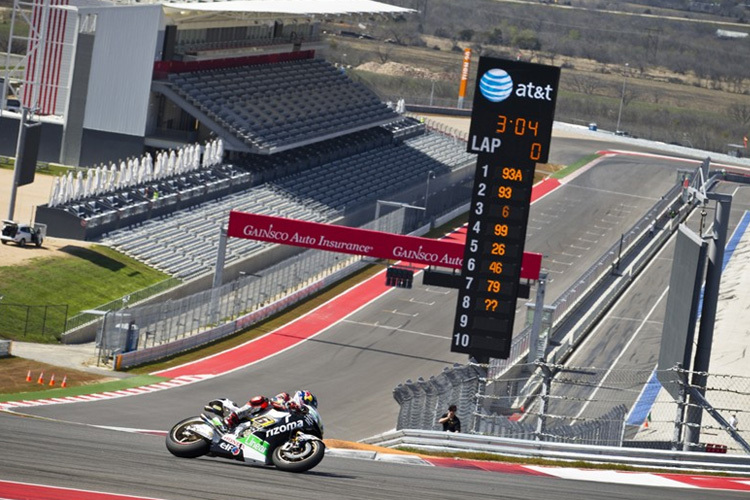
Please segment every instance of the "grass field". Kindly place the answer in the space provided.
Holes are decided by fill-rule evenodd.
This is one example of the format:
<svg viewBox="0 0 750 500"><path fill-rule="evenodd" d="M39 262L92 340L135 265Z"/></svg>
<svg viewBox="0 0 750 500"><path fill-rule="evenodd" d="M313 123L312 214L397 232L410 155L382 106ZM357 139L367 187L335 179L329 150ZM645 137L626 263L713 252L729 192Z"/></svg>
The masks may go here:
<svg viewBox="0 0 750 500"><path fill-rule="evenodd" d="M31 260L27 265L0 267L0 294L3 298L0 304L0 337L26 341L47 343L59 341L59 333L43 333L40 328L34 328L39 322L35 317L27 328L27 305L40 306L46 305L67 306L67 317L72 316L83 310L95 307L166 279L168 276L120 253L106 247L95 245L89 248L63 247L66 257L44 257ZM54 315L46 320L54 322L61 313L61 308L52 308L47 311ZM24 307L15 307L15 303ZM34 315L42 314L39 310Z"/></svg>

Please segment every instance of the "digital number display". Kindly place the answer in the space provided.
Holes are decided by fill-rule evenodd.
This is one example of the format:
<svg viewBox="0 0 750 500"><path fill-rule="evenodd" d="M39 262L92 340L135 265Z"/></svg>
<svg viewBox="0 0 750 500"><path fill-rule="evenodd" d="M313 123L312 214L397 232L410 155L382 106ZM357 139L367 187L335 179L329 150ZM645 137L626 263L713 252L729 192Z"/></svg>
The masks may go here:
<svg viewBox="0 0 750 500"><path fill-rule="evenodd" d="M517 61L505 61L489 58L480 58L472 114L472 119L467 148L468 152L496 154L505 160L520 161L547 162L559 81L560 71L558 67L533 64Z"/></svg>
<svg viewBox="0 0 750 500"><path fill-rule="evenodd" d="M559 68L490 58L480 58L467 151L479 154L470 206L462 273L462 284L459 291L451 350L468 354L482 360L489 357L508 358L510 350L535 167L537 162L547 162L559 76Z"/></svg>

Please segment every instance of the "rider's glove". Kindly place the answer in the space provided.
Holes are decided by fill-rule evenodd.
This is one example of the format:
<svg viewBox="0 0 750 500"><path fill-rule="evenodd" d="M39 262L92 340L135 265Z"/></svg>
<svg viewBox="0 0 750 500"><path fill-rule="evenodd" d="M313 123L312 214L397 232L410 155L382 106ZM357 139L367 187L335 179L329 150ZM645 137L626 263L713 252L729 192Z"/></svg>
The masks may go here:
<svg viewBox="0 0 750 500"><path fill-rule="evenodd" d="M230 429L231 429L237 426L240 422L238 415L234 412L231 413L231 414L227 416L224 423Z"/></svg>
<svg viewBox="0 0 750 500"><path fill-rule="evenodd" d="M296 412L294 413L304 412L304 409L300 405L293 401L289 401L291 402L287 403L287 407L290 412Z"/></svg>

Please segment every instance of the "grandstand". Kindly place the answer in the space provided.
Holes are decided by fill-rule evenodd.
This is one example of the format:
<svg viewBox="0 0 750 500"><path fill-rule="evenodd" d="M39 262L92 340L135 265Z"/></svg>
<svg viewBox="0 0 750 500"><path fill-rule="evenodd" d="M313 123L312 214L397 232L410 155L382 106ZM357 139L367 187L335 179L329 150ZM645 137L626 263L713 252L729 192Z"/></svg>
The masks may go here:
<svg viewBox="0 0 750 500"><path fill-rule="evenodd" d="M364 87L351 81L340 70L320 59L304 59L276 64L265 64L234 67L211 71L189 72L169 75L169 81L178 95L172 98L186 107L193 105L225 129L240 139L255 153L269 154L286 150L393 121L396 117L395 113ZM156 88L166 94L169 87L162 85Z"/></svg>
<svg viewBox="0 0 750 500"><path fill-rule="evenodd" d="M443 174L474 164L474 158L456 147L452 140L440 134L428 133L396 143L390 143L298 172L187 210L174 212L170 217L149 220L135 227L113 232L102 238L102 242L174 276L185 279L212 271L215 264L219 239L218 225L227 221L229 211L234 210L286 217L317 222L333 222L341 217L346 206L361 206L400 191L423 180L428 172ZM269 245L245 240L229 240L227 250L227 264L250 257Z"/></svg>
<svg viewBox="0 0 750 500"><path fill-rule="evenodd" d="M61 71L43 74L41 84L32 70L21 78L24 107L35 109L36 119L43 122L41 157L75 165L90 165L89 172L61 178L49 204L37 207L36 220L47 224L49 236L100 241L183 280L212 271L215 262L220 229L231 209L320 222L361 223L363 219L345 216L374 204L377 199L393 199L416 190L425 194L424 181L440 176L453 184L467 184L475 158L465 152L463 143L440 133L427 131L423 123L402 116L365 87L349 78L344 70L326 61L319 20L321 15L405 13L405 9L367 0L348 2L345 10L331 2L286 1L279 9L291 9L286 13L258 11L259 3L239 1L124 5L85 0L50 0L48 20L77 20L77 30L55 25L48 40L30 40L29 51L47 54L58 36L77 50L50 52L50 65ZM243 241L229 241L227 256L228 263L249 258L267 246ZM0 130L18 115L5 110L0 118ZM50 86L60 91L48 95Z"/></svg>

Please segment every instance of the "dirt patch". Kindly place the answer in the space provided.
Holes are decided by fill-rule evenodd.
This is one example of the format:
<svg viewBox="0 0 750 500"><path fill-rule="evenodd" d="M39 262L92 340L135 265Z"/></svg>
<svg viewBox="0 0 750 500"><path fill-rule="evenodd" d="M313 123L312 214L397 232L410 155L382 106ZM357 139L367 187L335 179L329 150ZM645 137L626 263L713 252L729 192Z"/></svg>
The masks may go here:
<svg viewBox="0 0 750 500"><path fill-rule="evenodd" d="M13 394L25 392L38 392L61 387L60 386L65 376L67 387L74 387L112 380L113 378L64 367L55 366L34 360L16 357L0 358L0 394ZM56 376L52 387L50 384L52 375ZM28 376L31 380L27 381ZM40 375L42 378L40 383Z"/></svg>
<svg viewBox="0 0 750 500"><path fill-rule="evenodd" d="M375 62L368 62L360 65L355 69L391 76L398 76L405 77L428 80L450 80L453 76L449 74L435 72L425 68L389 61L383 64Z"/></svg>
<svg viewBox="0 0 750 500"><path fill-rule="evenodd" d="M334 439L325 439L326 446L338 449L348 449L364 451L371 451L381 453L404 455L418 455L414 453L372 445L356 442L345 441Z"/></svg>
<svg viewBox="0 0 750 500"><path fill-rule="evenodd" d="M70 256L69 252L60 250L66 247L72 247L87 248L92 244L84 241L47 237L40 249L34 246L20 247L12 243L0 246L0 266L11 266L25 263L35 258L56 256ZM46 204L49 200L49 196L54 180L53 176L36 174L34 183L18 188L13 219L22 222L32 222L36 206ZM13 181L13 170L0 169L0 210L4 220L9 214L11 186Z"/></svg>

